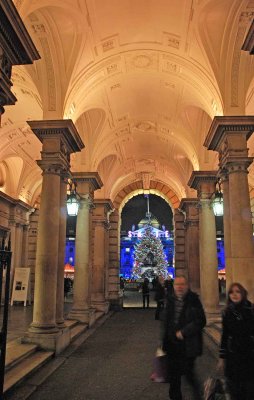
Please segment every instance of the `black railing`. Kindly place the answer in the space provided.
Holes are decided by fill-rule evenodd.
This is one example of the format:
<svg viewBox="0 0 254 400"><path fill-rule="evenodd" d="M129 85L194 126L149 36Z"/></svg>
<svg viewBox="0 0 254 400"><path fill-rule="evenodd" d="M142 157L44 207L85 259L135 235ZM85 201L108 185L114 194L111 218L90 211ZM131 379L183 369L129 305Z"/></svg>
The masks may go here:
<svg viewBox="0 0 254 400"><path fill-rule="evenodd" d="M10 278L11 258L12 254L11 250L11 246L10 235L7 246L5 246L6 237L3 238L0 253L0 304L2 307L1 319L0 346L0 400L4 399L3 398L4 382L5 366L6 350L7 334L8 314L9 297L10 287ZM4 279L5 275L5 283L3 286ZM2 302L2 294L3 296L3 305Z"/></svg>

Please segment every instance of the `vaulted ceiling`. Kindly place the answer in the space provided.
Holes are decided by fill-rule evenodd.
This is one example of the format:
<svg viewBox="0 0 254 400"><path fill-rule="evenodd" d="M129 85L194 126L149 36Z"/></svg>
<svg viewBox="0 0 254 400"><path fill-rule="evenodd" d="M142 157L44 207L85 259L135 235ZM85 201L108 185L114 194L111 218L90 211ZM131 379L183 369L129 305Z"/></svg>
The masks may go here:
<svg viewBox="0 0 254 400"><path fill-rule="evenodd" d="M18 100L15 106L6 107L0 131L0 189L11 196L22 199L33 206L40 192L41 182L41 172L35 161L40 158L41 144L28 127L27 120L72 118L86 147L81 153L72 156L71 165L73 171L98 171L105 185L96 195L114 200L118 192L131 183L142 180L142 176L163 183L172 189L178 198L196 195L186 186L192 169L217 169L217 156L203 147L204 139L214 115L254 115L254 57L240 49L254 15L254 0L39 0L15 0L15 4L41 56L32 66L15 67L12 74L13 90ZM254 155L254 139L249 140L250 153ZM251 167L250 184L254 181L254 171Z"/></svg>

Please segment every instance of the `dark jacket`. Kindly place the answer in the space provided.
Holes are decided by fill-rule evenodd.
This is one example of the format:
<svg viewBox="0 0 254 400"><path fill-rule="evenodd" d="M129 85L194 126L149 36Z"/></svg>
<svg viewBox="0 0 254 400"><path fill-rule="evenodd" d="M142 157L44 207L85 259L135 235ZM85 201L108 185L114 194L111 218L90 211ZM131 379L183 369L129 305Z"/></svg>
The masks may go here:
<svg viewBox="0 0 254 400"><path fill-rule="evenodd" d="M165 295L165 289L163 285L159 282L157 282L155 290L155 294L154 299L156 302L160 302L164 301Z"/></svg>
<svg viewBox="0 0 254 400"><path fill-rule="evenodd" d="M168 297L167 305L164 317L163 349L165 351L172 356L176 355L188 358L194 358L202 354L202 330L206 323L206 319L202 305L197 294L193 292L188 291L184 299L184 304L177 325L175 325L174 320L175 299L174 295ZM175 334L179 329L182 333L184 340L178 340Z"/></svg>
<svg viewBox="0 0 254 400"><path fill-rule="evenodd" d="M145 295L149 295L150 290L149 289L149 280L147 279L146 278L142 284L142 294Z"/></svg>
<svg viewBox="0 0 254 400"><path fill-rule="evenodd" d="M236 305L232 303L225 309L222 315L222 333L220 351L220 358L224 358L226 360L225 371L226 376L231 378L240 380L253 379L254 363L254 310L252 304L248 301L246 301Z"/></svg>

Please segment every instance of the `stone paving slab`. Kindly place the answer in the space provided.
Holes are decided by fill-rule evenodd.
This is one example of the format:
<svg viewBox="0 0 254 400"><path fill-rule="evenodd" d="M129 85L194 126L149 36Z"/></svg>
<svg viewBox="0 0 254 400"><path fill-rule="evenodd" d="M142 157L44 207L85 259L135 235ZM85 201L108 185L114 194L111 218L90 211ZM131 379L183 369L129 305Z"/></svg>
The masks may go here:
<svg viewBox="0 0 254 400"><path fill-rule="evenodd" d="M160 330L160 323L154 320L154 310L132 309L125 309L124 311L113 314L103 325L93 332L75 351L70 354L60 366L42 385L38 386L36 391L31 394L29 400L63 400L67 399L76 400L129 400L133 399L140 400L160 400L168 398L168 384L152 383L149 378L152 371L152 362L156 348L159 342ZM217 347L205 337L205 353L198 361L197 369L201 385L208 376L212 375L216 365ZM195 400L191 393L191 388L183 380L184 400Z"/></svg>

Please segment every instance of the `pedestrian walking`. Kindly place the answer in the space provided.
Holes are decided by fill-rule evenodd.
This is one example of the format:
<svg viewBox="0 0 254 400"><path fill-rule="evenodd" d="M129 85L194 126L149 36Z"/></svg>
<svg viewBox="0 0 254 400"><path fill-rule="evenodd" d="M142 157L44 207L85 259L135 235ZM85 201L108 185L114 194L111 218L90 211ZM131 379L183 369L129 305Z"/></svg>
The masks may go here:
<svg viewBox="0 0 254 400"><path fill-rule="evenodd" d="M149 280L148 278L144 278L144 280L142 284L142 290L143 304L143 308L145 308L145 305L148 309L149 307L149 299L150 293L149 284Z"/></svg>
<svg viewBox="0 0 254 400"><path fill-rule="evenodd" d="M162 345L162 349L167 353L168 361L168 369L170 386L169 389L169 398L173 400L182 400L181 385L181 376L185 375L192 386L195 393L195 400L201 399L197 382L194 372L194 364L196 357L202 354L202 330L206 323L206 319L202 305L197 294L193 292L189 289L187 279L183 276L177 276L174 282L174 290L173 294L168 296L167 300L167 304L164 317L164 325Z"/></svg>
<svg viewBox="0 0 254 400"><path fill-rule="evenodd" d="M246 289L239 283L232 283L229 288L227 299L227 305L222 315L222 333L220 351L220 357L218 369L225 374L229 391L233 400L254 400L254 384L253 380L254 364L254 311L253 304L248 300Z"/></svg>

